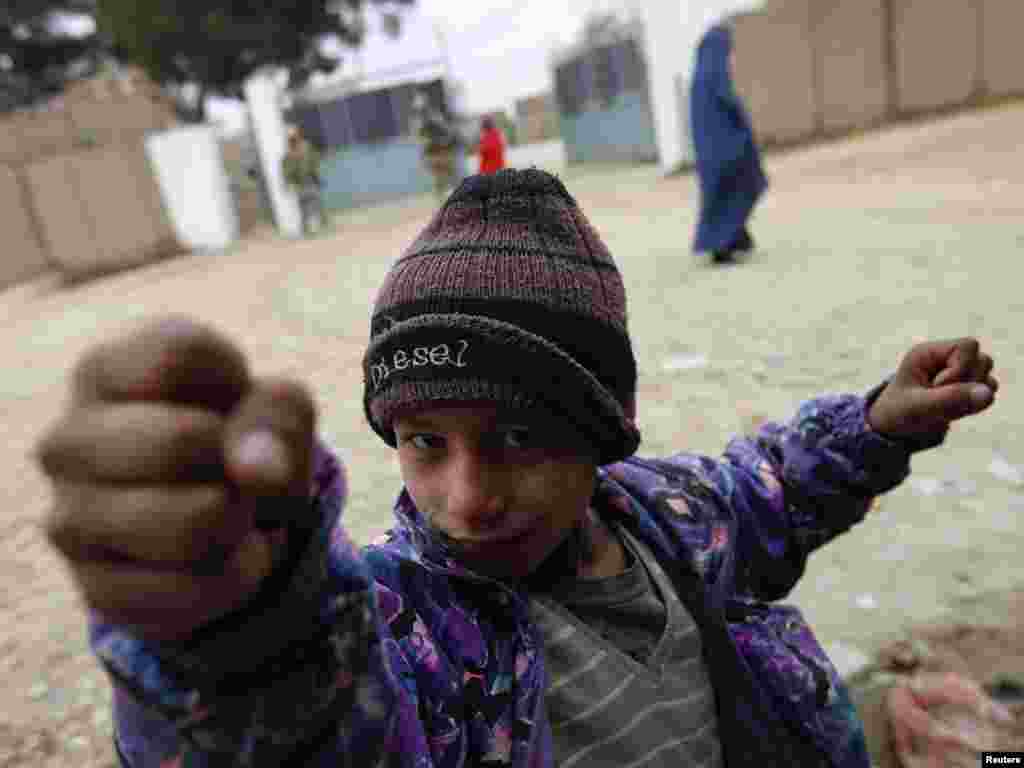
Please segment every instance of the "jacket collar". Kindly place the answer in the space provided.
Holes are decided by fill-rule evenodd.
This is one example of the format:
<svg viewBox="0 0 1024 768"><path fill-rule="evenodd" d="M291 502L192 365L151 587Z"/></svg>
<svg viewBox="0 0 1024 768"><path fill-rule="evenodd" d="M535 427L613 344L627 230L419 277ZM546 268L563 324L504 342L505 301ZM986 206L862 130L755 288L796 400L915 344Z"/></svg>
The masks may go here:
<svg viewBox="0 0 1024 768"><path fill-rule="evenodd" d="M479 581L496 582L463 566L443 533L436 529L417 508L404 486L394 506L395 525L391 544L398 547L402 555L433 570L443 571L451 575ZM627 504L608 504L609 499L626 494L608 475L604 468L598 468L596 489L592 505L602 518L620 517L631 507ZM548 576L554 575L554 571L570 568L576 561L577 551L573 544L576 537L571 537L541 567ZM528 579L523 583L502 585L516 592L526 591Z"/></svg>

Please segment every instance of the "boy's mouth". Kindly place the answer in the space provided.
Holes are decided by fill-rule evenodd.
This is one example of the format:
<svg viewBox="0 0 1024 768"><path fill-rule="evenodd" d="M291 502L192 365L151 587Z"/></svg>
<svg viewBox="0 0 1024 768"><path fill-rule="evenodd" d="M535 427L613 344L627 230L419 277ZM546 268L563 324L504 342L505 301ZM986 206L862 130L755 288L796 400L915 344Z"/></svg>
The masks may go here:
<svg viewBox="0 0 1024 768"><path fill-rule="evenodd" d="M532 533L534 529L533 525L519 527L512 531L504 531L490 536L469 538L455 537L443 532L441 534L445 542L455 551L475 555L485 552L489 553L501 549L506 549L510 552L514 552L516 545L526 540Z"/></svg>

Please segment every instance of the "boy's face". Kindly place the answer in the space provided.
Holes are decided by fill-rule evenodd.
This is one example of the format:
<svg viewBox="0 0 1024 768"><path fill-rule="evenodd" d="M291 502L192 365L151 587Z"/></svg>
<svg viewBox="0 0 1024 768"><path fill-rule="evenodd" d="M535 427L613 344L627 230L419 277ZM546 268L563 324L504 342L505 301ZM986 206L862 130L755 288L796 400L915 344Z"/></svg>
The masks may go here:
<svg viewBox="0 0 1024 768"><path fill-rule="evenodd" d="M492 405L454 406L444 405L400 417L395 423L400 466L406 488L422 515L451 539L462 563L476 572L497 578L518 579L530 574L561 543L577 521L586 513L596 482L595 462L582 438L570 429L552 425L549 419L524 419L521 413L511 416Z"/></svg>

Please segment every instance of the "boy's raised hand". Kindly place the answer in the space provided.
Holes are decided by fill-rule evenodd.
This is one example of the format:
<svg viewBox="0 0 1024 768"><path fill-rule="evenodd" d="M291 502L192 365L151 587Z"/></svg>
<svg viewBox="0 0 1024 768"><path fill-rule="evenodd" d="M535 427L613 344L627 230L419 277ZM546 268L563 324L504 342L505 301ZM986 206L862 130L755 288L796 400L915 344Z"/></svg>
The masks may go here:
<svg viewBox="0 0 1024 768"><path fill-rule="evenodd" d="M992 374L993 358L982 352L979 342L971 337L955 340L928 342L916 345L907 353L895 374L871 408L868 415L869 425L880 434L895 438L919 439L944 432L952 421L981 412L993 404L999 384Z"/></svg>
<svg viewBox="0 0 1024 768"><path fill-rule="evenodd" d="M36 455L54 490L54 503L45 525L48 537L65 557L88 606L106 619L131 627L142 636L157 641L180 641L203 624L240 606L260 585L285 550L285 531L263 524L268 513L280 520L309 509L301 503L309 498L315 414L313 402L304 388L286 381L252 381L243 354L225 338L185 318L172 317L152 323L134 334L92 348L75 369L71 403L59 423L39 442Z"/></svg>

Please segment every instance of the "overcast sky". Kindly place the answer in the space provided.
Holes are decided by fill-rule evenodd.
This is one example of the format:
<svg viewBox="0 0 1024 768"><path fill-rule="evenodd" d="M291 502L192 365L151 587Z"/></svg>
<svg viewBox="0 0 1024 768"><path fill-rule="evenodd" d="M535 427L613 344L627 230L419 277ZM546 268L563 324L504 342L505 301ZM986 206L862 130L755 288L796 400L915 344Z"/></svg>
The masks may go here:
<svg viewBox="0 0 1024 768"><path fill-rule="evenodd" d="M555 48L569 44L575 40L584 17L592 9L627 8L630 0L419 0L414 8L407 11L402 36L394 41L388 39L375 28L371 14L371 32L363 49L349 58L357 64L361 62L366 73L395 68L420 61L447 60L452 76L465 85L465 108L473 113L511 106L517 98L550 89L549 53Z"/></svg>

